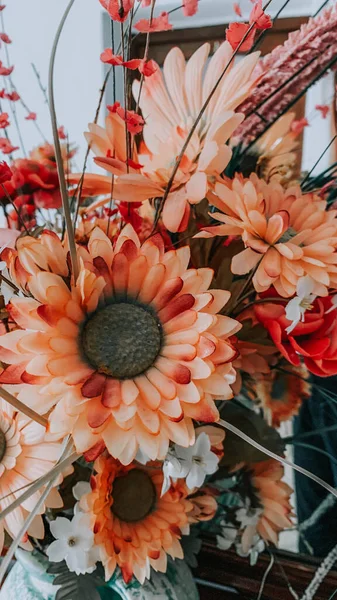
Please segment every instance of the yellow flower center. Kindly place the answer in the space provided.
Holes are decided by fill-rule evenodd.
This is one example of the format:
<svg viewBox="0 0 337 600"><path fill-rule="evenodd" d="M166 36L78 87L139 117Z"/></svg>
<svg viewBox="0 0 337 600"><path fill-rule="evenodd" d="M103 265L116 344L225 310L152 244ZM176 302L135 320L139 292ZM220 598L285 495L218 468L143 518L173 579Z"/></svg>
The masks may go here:
<svg viewBox="0 0 337 600"><path fill-rule="evenodd" d="M162 330L161 325L154 312L148 305L143 305L137 302L122 301L109 304L93 313L85 323L81 334L80 345L89 364L99 372L116 379L129 379L140 375L153 365L160 351L162 340Z"/></svg>
<svg viewBox="0 0 337 600"><path fill-rule="evenodd" d="M0 463L5 455L7 445L6 441L6 437L4 433L0 429Z"/></svg>
<svg viewBox="0 0 337 600"><path fill-rule="evenodd" d="M112 490L113 502L111 509L112 513L121 520L125 522L137 522L143 520L154 511L157 496L155 487L150 476L144 471L140 469L132 469L125 475L120 476L114 481Z"/></svg>
<svg viewBox="0 0 337 600"><path fill-rule="evenodd" d="M311 303L307 298L303 298L301 302L300 303L300 307L306 310L311 310L313 309L313 305Z"/></svg>

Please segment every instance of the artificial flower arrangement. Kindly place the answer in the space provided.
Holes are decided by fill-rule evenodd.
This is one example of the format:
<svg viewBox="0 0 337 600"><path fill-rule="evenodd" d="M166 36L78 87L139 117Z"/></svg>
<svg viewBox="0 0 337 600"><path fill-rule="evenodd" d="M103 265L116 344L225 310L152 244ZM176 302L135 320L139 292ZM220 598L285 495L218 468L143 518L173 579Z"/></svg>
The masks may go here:
<svg viewBox="0 0 337 600"><path fill-rule="evenodd" d="M297 139L306 123L287 111L317 78L333 67L337 7L325 10L261 61L253 46L273 23L258 0L253 5L249 23L232 23L226 32L226 40L209 60L210 45L202 45L187 62L178 47L168 53L162 70L150 57L150 33L171 29L169 14L155 15L155 1L142 1L152 9L150 19L137 19L138 1L99 0L113 21L121 23L125 46L105 49L100 59L110 66L106 81L122 68L127 82L139 71L123 107L117 102L108 107L104 128L92 122L85 137L101 173L75 172L71 162L74 152L57 120L50 95L54 142L33 150L28 159L19 159L7 133L11 118L3 111L0 125L7 134L0 144L10 161L0 165L0 194L6 225L0 232L2 289L0 355L0 544L7 552L0 571L2 578L17 547L41 552L60 568L58 598L73 598L66 585L100 576L102 586L120 572L126 584L135 578L142 584L151 577L151 569L165 573L169 559L182 560L189 536L208 534L224 550L231 548L254 563L266 545L277 545L279 532L293 526L289 486L283 482L285 447L276 428L294 415L310 392L309 373L324 377L337 374L337 218L333 168L319 176L301 175L296 166ZM21 100L12 80L12 69L0 64L6 87L0 95L12 105ZM129 56L133 31L147 35L145 57ZM184 0L182 9L188 18L197 11L198 2ZM325 119L330 107L321 106L316 108ZM239 51L247 53L237 64L234 60ZM37 115L29 111L27 117L35 123Z"/></svg>

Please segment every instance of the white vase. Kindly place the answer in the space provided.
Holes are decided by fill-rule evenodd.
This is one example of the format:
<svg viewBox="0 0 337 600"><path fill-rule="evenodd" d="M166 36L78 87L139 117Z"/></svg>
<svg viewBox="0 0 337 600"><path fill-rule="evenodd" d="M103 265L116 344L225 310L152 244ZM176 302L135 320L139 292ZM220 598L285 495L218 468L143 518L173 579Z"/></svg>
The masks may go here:
<svg viewBox="0 0 337 600"><path fill-rule="evenodd" d="M167 574L152 572L151 579L142 586L134 579L131 583L126 585L120 575L114 576L105 589L100 592L103 600L199 600L199 595L191 573L184 560L169 561ZM59 586L53 586L53 577L46 572L49 565L47 560L42 554L35 552L33 554L19 549L16 556L17 560L8 576L0 592L0 600L54 600Z"/></svg>

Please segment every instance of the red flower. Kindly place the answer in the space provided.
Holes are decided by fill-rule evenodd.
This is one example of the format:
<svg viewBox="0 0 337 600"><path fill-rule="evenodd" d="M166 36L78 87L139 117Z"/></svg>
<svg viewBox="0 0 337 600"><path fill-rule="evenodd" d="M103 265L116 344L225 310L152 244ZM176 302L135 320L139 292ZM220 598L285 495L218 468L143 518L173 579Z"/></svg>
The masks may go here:
<svg viewBox="0 0 337 600"><path fill-rule="evenodd" d="M37 113L33 112L30 112L25 118L26 120L30 120L35 121L37 118Z"/></svg>
<svg viewBox="0 0 337 600"><path fill-rule="evenodd" d="M285 315L285 307L286 303L282 304L271 303L261 304L254 307L255 314L257 318L267 330L275 345L285 358L294 366L299 366L302 357L308 370L314 374L323 377L337 375L337 309L330 297L318 298L313 302L312 310L306 310L304 321L297 324L290 335L286 332L286 328L291 324Z"/></svg>
<svg viewBox="0 0 337 600"><path fill-rule="evenodd" d="M3 153L4 154L10 154L15 151L19 149L19 147L14 147L9 140L6 139L8 138L1 138L0 136L0 149Z"/></svg>
<svg viewBox="0 0 337 600"><path fill-rule="evenodd" d="M8 113L1 113L0 116L0 129L2 129L7 128L10 124L8 119L9 117Z"/></svg>
<svg viewBox="0 0 337 600"><path fill-rule="evenodd" d="M104 9L108 12L112 20L117 20L115 21L123 22L127 19L128 15L134 4L134 0L99 0Z"/></svg>
<svg viewBox="0 0 337 600"><path fill-rule="evenodd" d="M115 102L115 105L106 106L110 113L117 113L121 119L123 119L126 123L128 131L133 134L136 134L141 132L143 128L144 124L144 119L134 111L130 110L125 111L124 108L121 107L119 102Z"/></svg>
<svg viewBox="0 0 337 600"><path fill-rule="evenodd" d="M272 27L272 21L270 16L265 14L262 5L262 0L257 0L252 9L249 20L250 24L255 23L256 28L259 29L264 30L268 29Z"/></svg>
<svg viewBox="0 0 337 600"><path fill-rule="evenodd" d="M305 127L309 126L309 123L307 119L305 118L301 118L303 119L295 120L293 121L291 125L291 131L297 135L300 135Z"/></svg>
<svg viewBox="0 0 337 600"><path fill-rule="evenodd" d="M326 119L327 116L330 111L330 107L327 105L316 105L315 108L319 111L320 111L323 118L324 119Z"/></svg>
<svg viewBox="0 0 337 600"><path fill-rule="evenodd" d="M0 183L2 184L6 182L11 180L13 174L12 171L6 162L4 161L5 162L0 162Z"/></svg>
<svg viewBox="0 0 337 600"><path fill-rule="evenodd" d="M234 50L239 46L242 40L249 29L250 25L243 23L234 22L230 24L226 31L226 39ZM245 52L249 51L253 45L255 36L256 28L252 28L245 40L240 47L240 51Z"/></svg>
<svg viewBox="0 0 337 600"><path fill-rule="evenodd" d="M125 63L123 63L123 59L121 55L116 55L112 53L112 49L111 48L107 48L101 53L100 58L100 59L103 63L108 64L115 66L121 66Z"/></svg>
<svg viewBox="0 0 337 600"><path fill-rule="evenodd" d="M63 140L67 139L67 136L65 132L64 126L60 126L58 129L58 135L59 139Z"/></svg>
<svg viewBox="0 0 337 600"><path fill-rule="evenodd" d="M6 33L0 33L0 38L3 42L8 44L12 43L12 41Z"/></svg>
<svg viewBox="0 0 337 600"><path fill-rule="evenodd" d="M238 3L234 2L233 7L233 9L236 15L240 17L242 17L242 12L240 7Z"/></svg>
<svg viewBox="0 0 337 600"><path fill-rule="evenodd" d="M20 100L20 98L19 94L15 91L12 92L7 94L6 92L5 94L5 98L13 102Z"/></svg>
<svg viewBox="0 0 337 600"><path fill-rule="evenodd" d="M162 12L160 16L153 18L152 20L142 19L135 24L134 28L140 32L144 33L153 32L158 32L172 30L173 26L169 22L168 18L169 16L167 12Z"/></svg>
<svg viewBox="0 0 337 600"><path fill-rule="evenodd" d="M5 67L2 62L1 60L0 63L0 75L7 76L8 76L13 72L14 68L14 66L10 67Z"/></svg>
<svg viewBox="0 0 337 600"><path fill-rule="evenodd" d="M198 0L183 0L183 12L185 16L192 16L197 13L198 9Z"/></svg>
<svg viewBox="0 0 337 600"><path fill-rule="evenodd" d="M3 99L7 97L6 94L5 88L4 87L1 91L0 89L0 98Z"/></svg>
<svg viewBox="0 0 337 600"><path fill-rule="evenodd" d="M149 77L155 73L157 71L158 67L157 63L153 60L147 60L149 61L141 60L138 68L140 72L140 73L144 75L144 77Z"/></svg>
<svg viewBox="0 0 337 600"><path fill-rule="evenodd" d="M6 5L0 5L0 11L4 10L6 7Z"/></svg>

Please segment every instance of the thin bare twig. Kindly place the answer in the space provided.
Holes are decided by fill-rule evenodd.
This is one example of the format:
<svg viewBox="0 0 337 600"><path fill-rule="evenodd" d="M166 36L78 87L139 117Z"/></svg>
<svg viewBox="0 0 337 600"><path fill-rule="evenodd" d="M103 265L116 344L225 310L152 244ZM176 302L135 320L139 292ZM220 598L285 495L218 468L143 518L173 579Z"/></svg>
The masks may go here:
<svg viewBox="0 0 337 600"><path fill-rule="evenodd" d="M41 90L44 97L45 102L48 106L49 103L47 94L47 90L43 85L42 83L40 74L37 69L34 63L31 63L32 68L36 77L38 84Z"/></svg>

